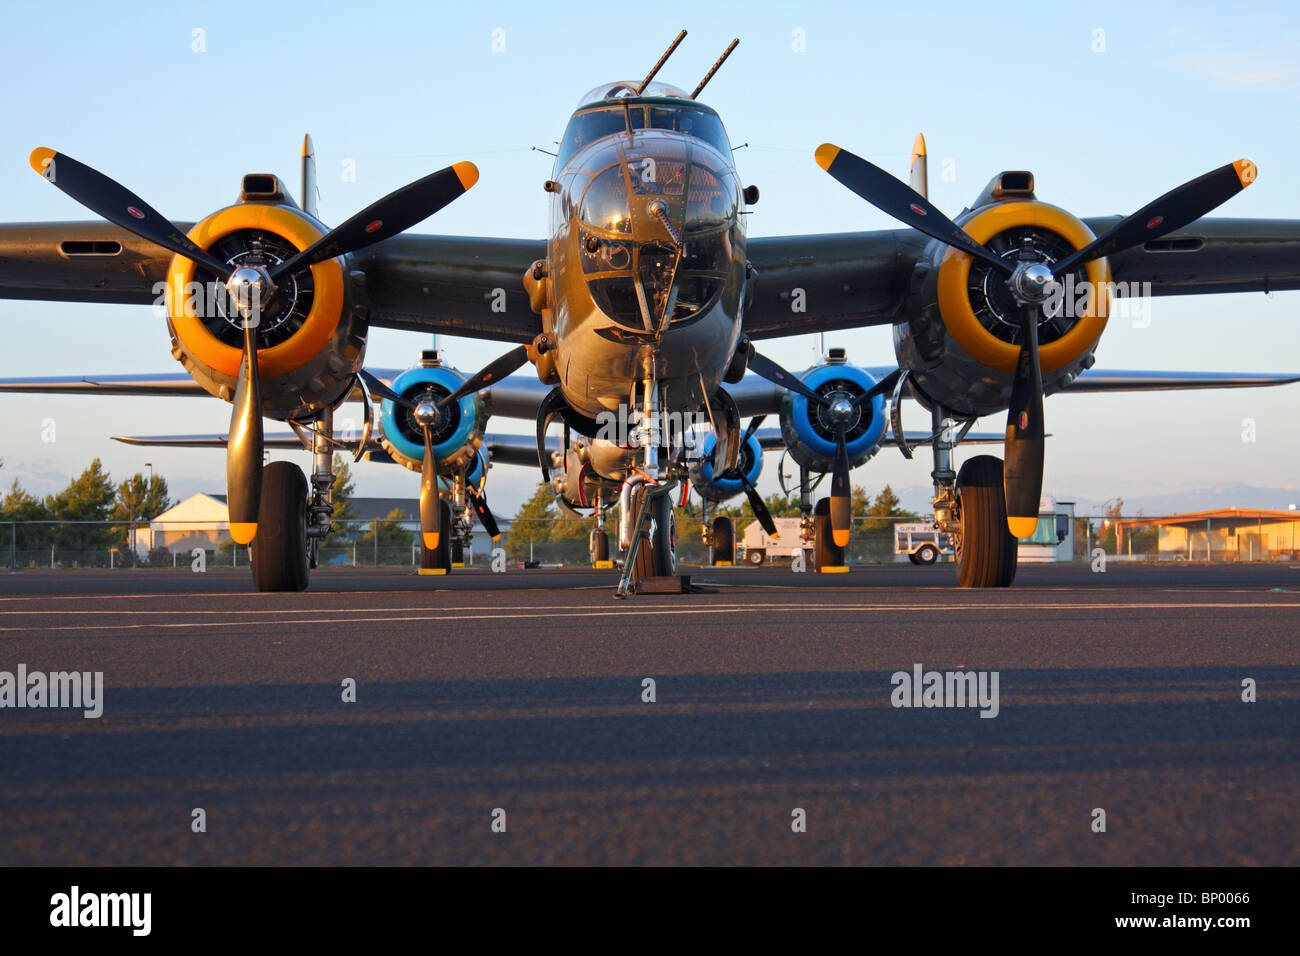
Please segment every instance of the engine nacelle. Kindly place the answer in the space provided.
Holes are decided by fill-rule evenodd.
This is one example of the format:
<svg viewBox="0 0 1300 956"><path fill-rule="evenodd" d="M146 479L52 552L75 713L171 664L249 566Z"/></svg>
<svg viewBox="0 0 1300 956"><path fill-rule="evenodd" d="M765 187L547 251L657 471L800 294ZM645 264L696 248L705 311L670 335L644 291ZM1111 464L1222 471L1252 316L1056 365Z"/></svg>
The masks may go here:
<svg viewBox="0 0 1300 956"><path fill-rule="evenodd" d="M837 448L836 431L828 418L825 407L791 391L783 398L780 414L781 434L791 456L800 466L816 472L831 472ZM871 389L877 382L868 372L849 363L833 349L826 362L806 371L799 376L803 383L815 392L824 396L856 399ZM869 459L879 449L886 423L885 398L878 394L858 405L846 431L846 444L851 467L857 467Z"/></svg>
<svg viewBox="0 0 1300 956"><path fill-rule="evenodd" d="M481 396L475 392L445 407L439 420L432 428L433 450L441 471L448 472L467 466L471 469L471 480L476 480L474 470L480 467L478 450L482 443L487 418ZM415 421L412 410L386 399L381 404L378 438L382 446L396 462L413 471L421 472L424 456L423 428ZM441 365L427 364L408 369L397 376L390 385L393 391L414 402L436 402L453 393L466 379L459 372Z"/></svg>
<svg viewBox="0 0 1300 956"><path fill-rule="evenodd" d="M713 461L713 453L716 446L716 437L710 433L704 441L700 458L691 462L688 471L692 487L706 501L718 503L742 493L745 487L740 479L732 477L724 478L716 476ZM751 435L739 448L738 466L751 485L756 483L762 470L762 450L757 438Z"/></svg>
<svg viewBox="0 0 1300 956"><path fill-rule="evenodd" d="M909 371L909 380L924 404L936 403L964 418L995 413L1007 407L1022 334L1017 304L998 271L942 243L934 242L917 262L905 311L910 319L893 327L894 343L899 365ZM1015 260L1027 240L1043 262L1053 262L1094 240L1093 232L1080 220L1060 208L1032 199L1032 177L1027 173L1004 173L993 181L983 195L991 200L955 219L966 233L998 254ZM1110 267L1104 258L1090 262L1062 281L1063 292L1054 315L1045 315L1038 328L1043 386L1048 395L1068 385L1079 373L1093 364L1095 347L1109 316Z"/></svg>
<svg viewBox="0 0 1300 956"><path fill-rule="evenodd" d="M331 258L280 280L275 296L263 307L256 335L264 414L275 419L307 420L325 408L334 408L348 396L363 359L369 322L363 273L350 270L350 257ZM216 397L232 401L242 358L242 321L217 277L188 258L175 256L170 265L166 294L173 355L205 390ZM248 200L223 209L195 224L188 237L218 259L234 264L258 257L267 265L277 264L309 246L327 232L323 223L286 202L274 176L247 176L243 193L274 196L277 201Z"/></svg>

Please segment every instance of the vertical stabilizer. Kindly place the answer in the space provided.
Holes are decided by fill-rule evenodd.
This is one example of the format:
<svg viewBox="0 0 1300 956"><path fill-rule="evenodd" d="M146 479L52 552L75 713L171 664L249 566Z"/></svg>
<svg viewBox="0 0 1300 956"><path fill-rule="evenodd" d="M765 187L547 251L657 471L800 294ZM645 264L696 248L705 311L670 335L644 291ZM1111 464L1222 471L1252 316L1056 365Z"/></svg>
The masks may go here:
<svg viewBox="0 0 1300 956"><path fill-rule="evenodd" d="M303 141L302 152L302 171L301 208L310 215L318 218L317 207L317 180L314 147L310 134L306 134Z"/></svg>

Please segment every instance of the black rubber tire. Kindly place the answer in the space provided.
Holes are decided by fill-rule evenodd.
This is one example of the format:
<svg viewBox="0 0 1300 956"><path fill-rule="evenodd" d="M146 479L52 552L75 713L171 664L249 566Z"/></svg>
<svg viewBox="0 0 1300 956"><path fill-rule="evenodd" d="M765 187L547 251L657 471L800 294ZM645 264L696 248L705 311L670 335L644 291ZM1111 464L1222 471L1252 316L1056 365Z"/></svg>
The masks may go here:
<svg viewBox="0 0 1300 956"><path fill-rule="evenodd" d="M452 553L451 512L450 504L444 500L440 502L441 509L439 526L441 530L438 547L432 551L425 548L421 538L421 569L441 569L448 573L451 572Z"/></svg>
<svg viewBox="0 0 1300 956"><path fill-rule="evenodd" d="M254 587L258 592L301 592L307 589L309 582L306 532L308 495L306 479L300 468L291 462L277 461L267 465L263 470L257 532L250 549Z"/></svg>
<svg viewBox="0 0 1300 956"><path fill-rule="evenodd" d="M1013 582L1017 572L1018 544L1007 525L1003 483L1002 460L992 456L982 455L970 459L962 465L956 481L961 517L961 531L956 540L955 562L959 586L965 588L1009 587Z"/></svg>
<svg viewBox="0 0 1300 956"><path fill-rule="evenodd" d="M589 541L589 548L590 560L594 566L597 561L609 561L609 538L607 533L595 527L591 533Z"/></svg>
<svg viewBox="0 0 1300 956"><path fill-rule="evenodd" d="M761 549L752 549L746 551L745 558L746 562L751 565L758 566L763 564L766 557L765 550Z"/></svg>
<svg viewBox="0 0 1300 956"><path fill-rule="evenodd" d="M726 516L718 516L713 519L711 535L712 542L710 560L711 564L716 565L720 562L735 563L735 532L733 519Z"/></svg>
<svg viewBox="0 0 1300 956"><path fill-rule="evenodd" d="M829 498L821 498L815 504L813 514L815 571L825 567L845 567L845 549L836 546L833 541L829 515Z"/></svg>
<svg viewBox="0 0 1300 956"><path fill-rule="evenodd" d="M926 544L918 548L915 555L916 563L923 566L932 565L936 563L940 555L938 548L930 544Z"/></svg>
<svg viewBox="0 0 1300 956"><path fill-rule="evenodd" d="M642 540L638 549L633 578L674 576L677 572L675 551L676 539L675 514L669 495L662 495L652 501L650 513L655 522L655 535L652 541Z"/></svg>
<svg viewBox="0 0 1300 956"><path fill-rule="evenodd" d="M909 553L907 556L909 561L915 565L919 565L921 561L919 561L916 553Z"/></svg>
<svg viewBox="0 0 1300 956"><path fill-rule="evenodd" d="M453 564L464 564L464 545L462 540L458 536L452 538L450 545L450 559Z"/></svg>

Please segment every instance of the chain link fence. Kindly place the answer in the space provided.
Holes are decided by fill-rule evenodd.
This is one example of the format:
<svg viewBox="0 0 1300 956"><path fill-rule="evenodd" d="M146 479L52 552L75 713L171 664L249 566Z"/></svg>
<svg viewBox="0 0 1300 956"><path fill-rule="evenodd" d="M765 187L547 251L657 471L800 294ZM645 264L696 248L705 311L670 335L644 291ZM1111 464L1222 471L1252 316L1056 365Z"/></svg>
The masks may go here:
<svg viewBox="0 0 1300 956"><path fill-rule="evenodd" d="M1245 512L1226 516L1076 517L1071 522L1042 520L1035 538L1021 543L1020 561L1083 561L1241 562L1300 561L1300 514ZM231 543L225 527L184 523L100 521L0 521L0 563L10 568L189 568L201 550L206 567L247 567L248 548ZM507 521L501 541L494 542L476 525L472 546L462 554L465 565L488 565L499 547L511 566L588 566L594 519L544 518ZM383 520L339 522L317 551L320 566L378 567L419 566L419 520ZM934 533L927 518L906 517L854 517L845 559L851 566L906 561L924 542L932 543L938 561L952 561L951 537ZM777 519L783 530L776 541L765 537L752 518L736 518L734 565L761 551L760 564L790 563L798 550L812 547L800 539L797 519ZM685 565L705 564L710 558L698 515L676 511L678 561ZM613 514L606 522L611 558L619 560L617 519Z"/></svg>

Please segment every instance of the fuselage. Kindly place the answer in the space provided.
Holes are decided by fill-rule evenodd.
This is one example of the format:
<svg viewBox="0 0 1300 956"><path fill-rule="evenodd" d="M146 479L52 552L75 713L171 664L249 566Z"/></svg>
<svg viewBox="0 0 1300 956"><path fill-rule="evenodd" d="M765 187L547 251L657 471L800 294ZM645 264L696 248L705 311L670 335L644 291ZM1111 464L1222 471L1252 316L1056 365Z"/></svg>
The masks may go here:
<svg viewBox="0 0 1300 956"><path fill-rule="evenodd" d="M556 340L556 367L565 398L580 413L592 417L628 404L635 386L653 378L665 410L696 410L720 383L739 340L747 283L743 199L723 124L714 111L659 83L649 95L634 96L626 84L610 84L588 95L570 120L558 152L553 179L548 257L552 291L552 332Z"/></svg>

